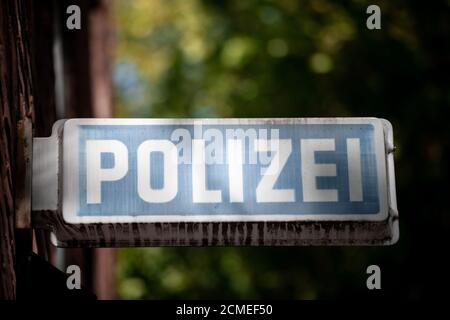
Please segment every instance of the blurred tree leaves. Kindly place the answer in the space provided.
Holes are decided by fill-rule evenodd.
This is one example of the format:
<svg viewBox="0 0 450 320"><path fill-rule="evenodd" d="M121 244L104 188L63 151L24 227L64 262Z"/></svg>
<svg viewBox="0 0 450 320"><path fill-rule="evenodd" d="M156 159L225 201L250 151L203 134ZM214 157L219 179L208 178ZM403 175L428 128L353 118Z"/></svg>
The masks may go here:
<svg viewBox="0 0 450 320"><path fill-rule="evenodd" d="M368 264L380 264L383 274L383 294L390 296L416 297L424 295L438 284L449 265L442 262L440 244L445 243L444 235L450 231L449 209L444 202L449 193L449 125L446 117L450 103L449 60L450 26L449 1L353 1L239 0L222 1L212 0L115 0L115 17L117 28L117 56L114 77L116 87L117 117L254 117L371 116L387 118L393 123L397 148L396 163L401 235L399 245L386 248L167 248L123 249L120 253L118 278L120 295L124 298L298 298L360 297L367 295L365 270ZM382 14L382 29L377 31L366 30L366 7L371 4L380 5Z"/></svg>

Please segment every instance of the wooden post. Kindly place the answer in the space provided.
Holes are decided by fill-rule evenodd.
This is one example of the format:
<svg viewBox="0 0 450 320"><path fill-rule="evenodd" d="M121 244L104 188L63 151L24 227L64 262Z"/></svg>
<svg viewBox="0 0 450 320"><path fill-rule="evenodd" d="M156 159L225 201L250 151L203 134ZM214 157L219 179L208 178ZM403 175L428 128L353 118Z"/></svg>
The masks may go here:
<svg viewBox="0 0 450 320"><path fill-rule="evenodd" d="M17 294L16 255L16 249L20 246L24 248L28 247L28 239L16 238L15 233L15 214L16 206L15 195L21 191L16 188L24 181L17 181L18 172L24 169L17 166L17 152L22 151L17 149L17 142L19 138L18 131L19 122L29 119L33 121L34 109L34 90L32 74L32 49L29 34L33 26L31 2L23 1L8 1L0 1L0 295L0 299L15 299Z"/></svg>

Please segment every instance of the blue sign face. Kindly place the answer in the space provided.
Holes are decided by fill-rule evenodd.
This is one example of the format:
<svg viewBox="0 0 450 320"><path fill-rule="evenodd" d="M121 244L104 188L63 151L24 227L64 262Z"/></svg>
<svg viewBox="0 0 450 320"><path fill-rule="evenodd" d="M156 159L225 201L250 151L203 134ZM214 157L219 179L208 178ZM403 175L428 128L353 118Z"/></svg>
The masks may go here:
<svg viewBox="0 0 450 320"><path fill-rule="evenodd" d="M387 201L384 135L380 119L357 119L209 119L187 120L113 119L75 119L67 121L64 126L63 156L64 166L63 216L68 223L119 222L264 221L327 220L381 220L387 217Z"/></svg>

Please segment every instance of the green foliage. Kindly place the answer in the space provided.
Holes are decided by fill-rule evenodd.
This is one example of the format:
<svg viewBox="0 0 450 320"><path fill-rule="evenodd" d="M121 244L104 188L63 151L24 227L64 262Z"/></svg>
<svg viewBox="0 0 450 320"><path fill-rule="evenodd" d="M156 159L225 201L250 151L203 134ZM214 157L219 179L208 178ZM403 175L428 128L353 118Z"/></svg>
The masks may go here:
<svg viewBox="0 0 450 320"><path fill-rule="evenodd" d="M399 291L407 296L422 295L428 282L419 277L413 282L403 271L406 266L423 273L436 258L424 243L425 239L440 241L439 235L449 230L449 220L442 215L449 212L441 201L449 194L448 171L449 130L444 116L450 104L448 72L449 3L436 1L425 4L419 1L339 1L323 0L307 1L285 0L274 1L240 0L221 1L209 0L116 0L117 48L115 79L117 90L117 117L255 117L370 116L387 118L394 124L396 143L397 187L401 216L401 242L393 248L168 248L124 249L120 254L118 278L120 295L124 298L323 298L346 294L358 296L365 291L365 267L372 262L381 265L391 279L383 290L394 297ZM379 4L382 14L382 29L374 31L366 29L366 9L369 4ZM436 220L441 221L440 232L433 232ZM424 257L416 260L411 257L418 254Z"/></svg>
<svg viewBox="0 0 450 320"><path fill-rule="evenodd" d="M121 297L129 299L154 298L211 298L215 297L228 298L287 298L310 299L317 298L320 292L325 294L328 290L327 285L336 281L332 278L340 272L359 272L360 266L351 266L357 263L364 263L366 259L356 250L317 249L312 250L301 248L137 248L135 249L122 249L120 253L119 266L119 293ZM344 263L339 267L333 265L333 260L338 256ZM316 279L325 280L329 283L322 283Z"/></svg>

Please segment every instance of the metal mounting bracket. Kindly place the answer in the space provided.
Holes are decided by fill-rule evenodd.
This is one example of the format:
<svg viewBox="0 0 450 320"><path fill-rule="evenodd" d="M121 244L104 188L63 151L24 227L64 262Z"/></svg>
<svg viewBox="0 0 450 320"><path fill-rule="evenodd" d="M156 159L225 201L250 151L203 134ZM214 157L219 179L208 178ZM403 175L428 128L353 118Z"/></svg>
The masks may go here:
<svg viewBox="0 0 450 320"><path fill-rule="evenodd" d="M59 183L60 167L59 163L60 155L60 138L62 134L63 123L67 120L63 119L55 122L52 131L52 136L43 138L39 137L33 139L33 149L34 159L33 163L32 200L32 211L57 211L59 203L58 199L59 195Z"/></svg>
<svg viewBox="0 0 450 320"><path fill-rule="evenodd" d="M31 226L31 220L32 172L33 140L32 136L33 136L32 120L27 117L26 118L19 120L17 124L17 144L16 155L17 159L16 166L17 170L16 177L17 178L15 204L15 227L18 229L29 229Z"/></svg>

